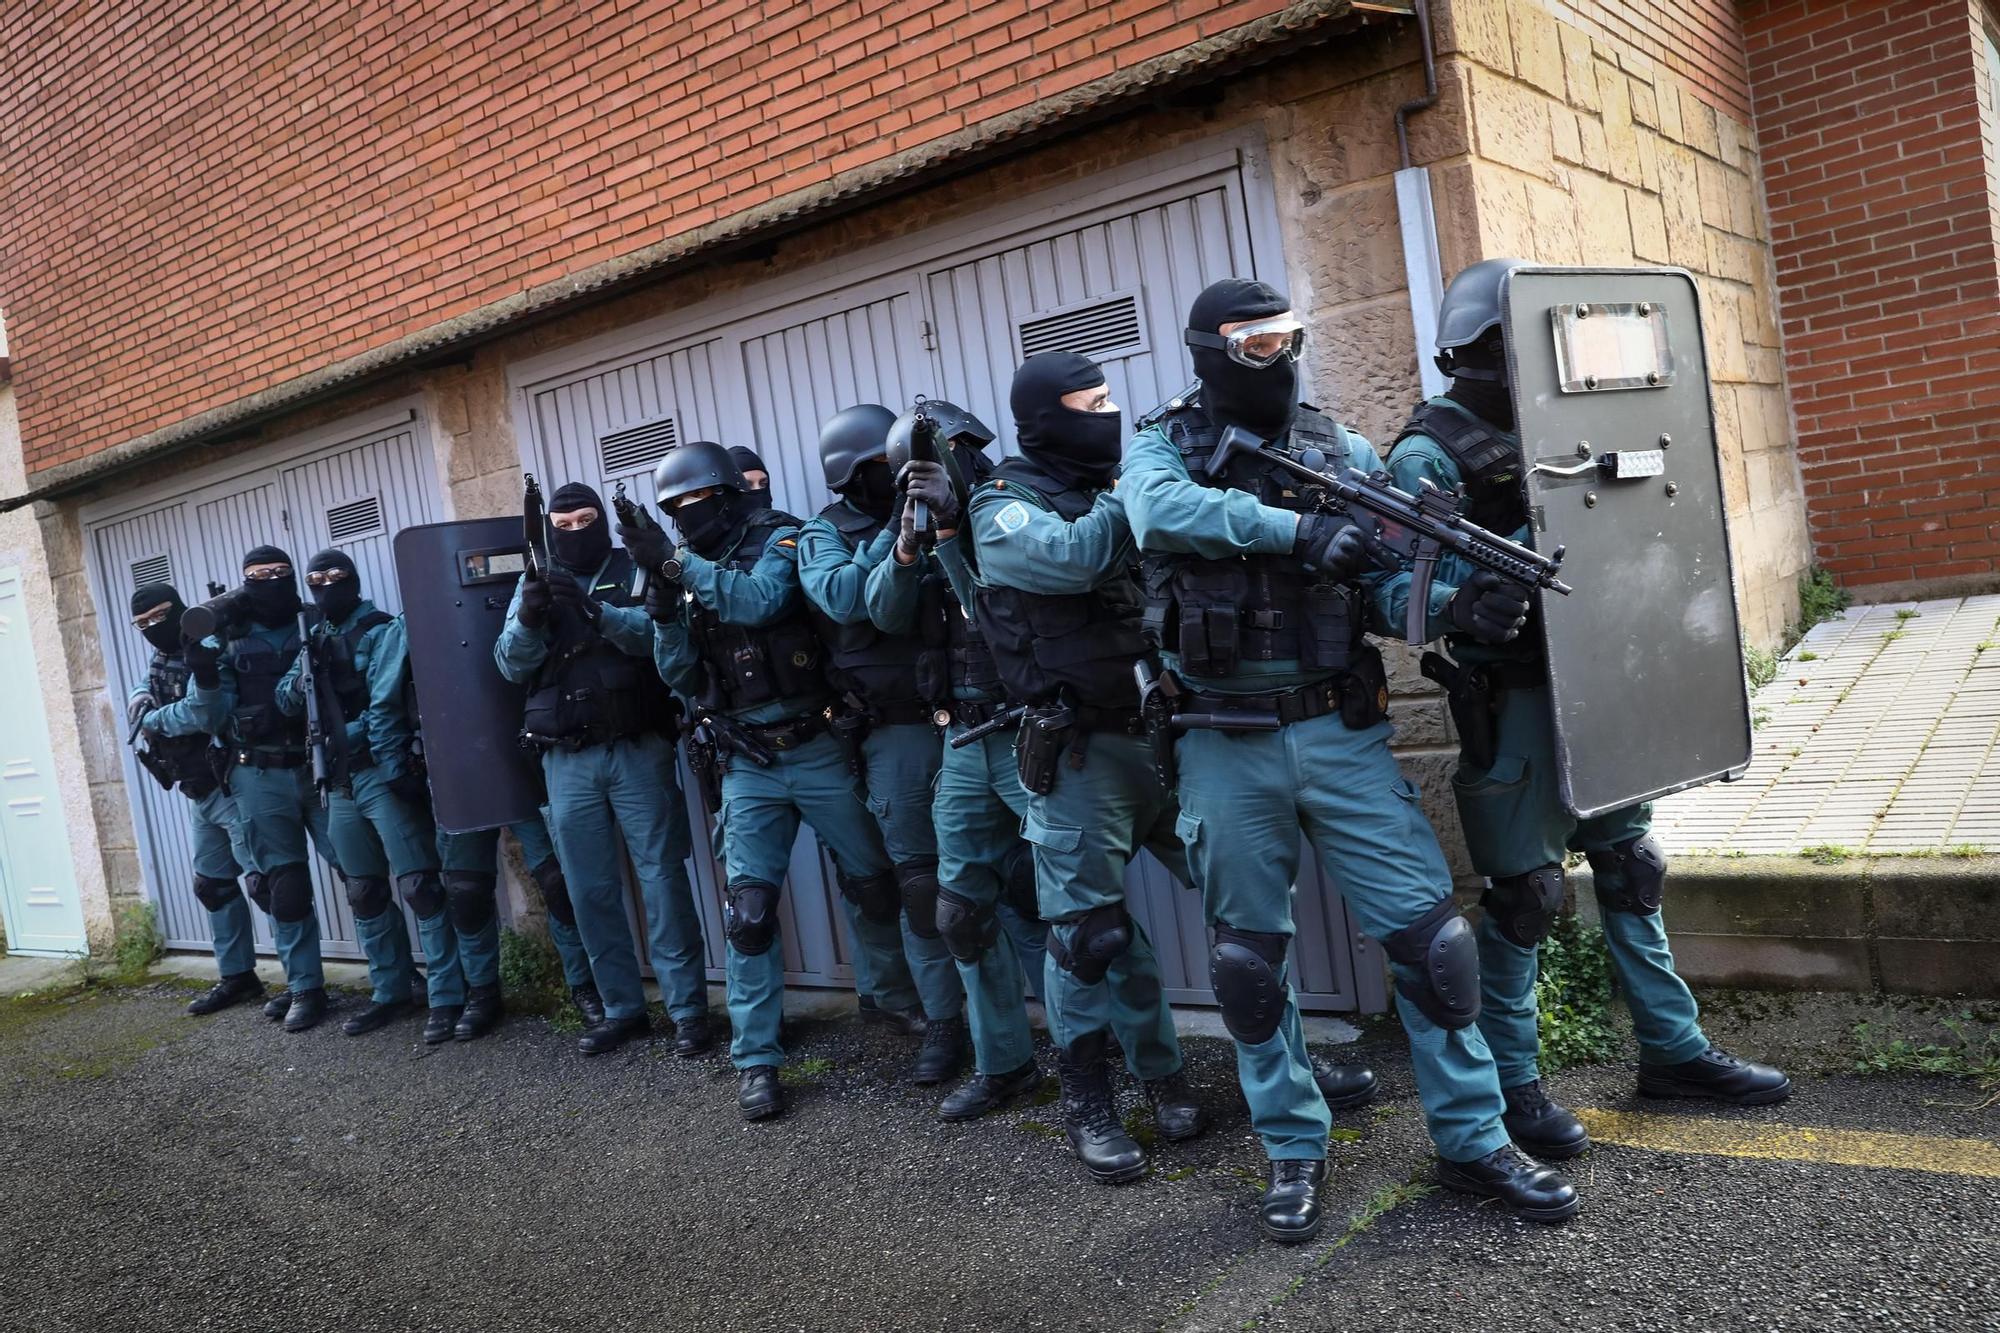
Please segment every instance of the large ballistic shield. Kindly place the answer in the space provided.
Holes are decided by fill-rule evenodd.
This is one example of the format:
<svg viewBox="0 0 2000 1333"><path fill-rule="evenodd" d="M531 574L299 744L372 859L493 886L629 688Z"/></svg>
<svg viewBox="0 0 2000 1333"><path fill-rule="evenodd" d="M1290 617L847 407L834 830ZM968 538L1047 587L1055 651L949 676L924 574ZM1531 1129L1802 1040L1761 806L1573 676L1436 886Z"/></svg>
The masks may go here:
<svg viewBox="0 0 2000 1333"><path fill-rule="evenodd" d="M542 780L536 756L519 745L525 691L499 675L492 652L527 556L522 521L514 516L414 526L395 535L394 553L407 628L408 646L436 823L444 831L458 833L494 828L534 816L542 802Z"/></svg>
<svg viewBox="0 0 2000 1333"><path fill-rule="evenodd" d="M1565 545L1572 597L1541 597L1539 619L1548 661L1559 791L1569 811L1584 818L1742 772L1751 757L1751 724L1697 285L1686 270L1522 267L1511 272L1502 291L1502 312L1535 546L1545 551Z"/></svg>

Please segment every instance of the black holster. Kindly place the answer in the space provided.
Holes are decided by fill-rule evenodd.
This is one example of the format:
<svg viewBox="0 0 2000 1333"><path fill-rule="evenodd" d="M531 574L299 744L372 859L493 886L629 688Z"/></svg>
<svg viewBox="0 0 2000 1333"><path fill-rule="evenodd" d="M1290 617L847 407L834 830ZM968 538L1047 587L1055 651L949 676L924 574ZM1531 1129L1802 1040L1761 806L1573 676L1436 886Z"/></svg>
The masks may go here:
<svg viewBox="0 0 2000 1333"><path fill-rule="evenodd" d="M1017 769L1024 788L1033 794L1046 795L1053 790L1062 756L1069 749L1075 727L1075 711L1066 707L1045 707L1025 715L1016 741Z"/></svg>
<svg viewBox="0 0 2000 1333"><path fill-rule="evenodd" d="M1460 741L1462 759L1466 764L1483 772L1491 768L1497 756L1497 725L1501 694L1487 668L1482 665L1460 665L1438 653L1426 652L1419 663L1422 674L1445 689L1448 709Z"/></svg>
<svg viewBox="0 0 2000 1333"><path fill-rule="evenodd" d="M164 756L149 748L137 748L134 752L140 766L155 779L163 789L172 790L178 780L173 767Z"/></svg>
<svg viewBox="0 0 2000 1333"><path fill-rule="evenodd" d="M720 810L723 766L718 747L712 733L707 728L699 726L689 732L687 739L687 757L690 770L697 783L707 809L712 812Z"/></svg>

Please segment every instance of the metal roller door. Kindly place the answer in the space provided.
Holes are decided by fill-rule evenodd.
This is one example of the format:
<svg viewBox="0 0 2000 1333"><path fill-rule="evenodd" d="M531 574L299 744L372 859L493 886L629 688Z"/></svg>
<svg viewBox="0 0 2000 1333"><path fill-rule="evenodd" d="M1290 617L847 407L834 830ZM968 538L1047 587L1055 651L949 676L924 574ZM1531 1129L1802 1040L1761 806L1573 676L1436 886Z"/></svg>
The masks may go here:
<svg viewBox="0 0 2000 1333"><path fill-rule="evenodd" d="M1252 196L1254 152L1233 150L1104 181L1024 201L1012 219L984 217L977 232L944 228L842 262L641 328L538 358L513 370L526 465L552 483L625 479L635 495L650 499L649 469L673 444L701 437L756 447L770 467L776 504L804 518L827 502L817 457L818 425L841 407L872 400L900 409L917 393L943 397L976 411L1013 448L1006 394L1015 366L1034 350L1071 349L1099 360L1128 419L1177 392L1193 378L1181 336L1185 310L1202 287L1223 275L1252 274L1283 280L1265 184ZM1132 867L1131 902L1157 944L1172 999L1207 1003L1207 933L1198 899L1147 856ZM1354 939L1344 905L1314 869L1300 879L1297 952L1301 999L1315 1010L1358 1008ZM837 984L851 979L843 933L832 926L832 878L823 855L802 835L784 904L788 981ZM714 865L705 851L695 857L711 926L719 919Z"/></svg>
<svg viewBox="0 0 2000 1333"><path fill-rule="evenodd" d="M125 697L143 678L151 650L128 622L129 593L141 583L171 581L190 603L204 599L208 583L238 584L243 551L262 543L278 543L300 567L318 550L337 545L354 557L366 595L391 613L401 610L389 543L396 529L441 518L430 452L410 411L390 413L387 423L335 429L259 451L256 461L238 460L193 474L175 489L161 488L94 506L85 513L113 713L122 719ZM208 949L207 915L192 894L186 798L160 788L126 750L123 757L146 895L155 903L170 948ZM326 955L353 959L361 956L345 896L329 868L316 856L310 860ZM272 952L268 919L255 913L259 951Z"/></svg>

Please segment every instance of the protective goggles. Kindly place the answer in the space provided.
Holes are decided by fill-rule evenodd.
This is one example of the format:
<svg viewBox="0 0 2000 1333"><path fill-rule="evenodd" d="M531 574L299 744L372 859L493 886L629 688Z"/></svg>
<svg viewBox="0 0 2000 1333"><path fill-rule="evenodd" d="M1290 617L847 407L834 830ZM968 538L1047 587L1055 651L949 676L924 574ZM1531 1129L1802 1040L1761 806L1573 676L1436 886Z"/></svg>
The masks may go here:
<svg viewBox="0 0 2000 1333"><path fill-rule="evenodd" d="M133 626L142 631L162 624L173 611L172 603L164 603L133 618Z"/></svg>
<svg viewBox="0 0 2000 1333"><path fill-rule="evenodd" d="M327 570L310 572L305 576L308 587L318 589L329 587L347 579L350 575L347 570L335 567Z"/></svg>
<svg viewBox="0 0 2000 1333"><path fill-rule="evenodd" d="M1287 360L1297 360L1302 352L1305 335L1303 324L1288 313L1246 323L1225 335L1192 330L1184 332L1188 346L1222 349L1233 362L1255 369L1263 369Z"/></svg>

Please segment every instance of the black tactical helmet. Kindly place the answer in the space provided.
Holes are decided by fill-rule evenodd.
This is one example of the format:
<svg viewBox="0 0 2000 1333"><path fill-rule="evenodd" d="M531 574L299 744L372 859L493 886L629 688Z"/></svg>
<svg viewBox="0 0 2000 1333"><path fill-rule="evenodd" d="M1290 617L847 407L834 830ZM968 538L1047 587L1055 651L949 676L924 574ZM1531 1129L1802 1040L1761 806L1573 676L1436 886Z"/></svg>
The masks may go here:
<svg viewBox="0 0 2000 1333"><path fill-rule="evenodd" d="M820 452L826 482L831 491L840 492L850 483L857 468L864 462L884 456L889 430L897 418L889 408L876 404L862 404L847 408L837 413L824 424L820 437Z"/></svg>
<svg viewBox="0 0 2000 1333"><path fill-rule="evenodd" d="M1499 329L1501 318L1500 293L1507 274L1524 264L1516 258L1497 257L1478 262L1460 271L1448 285L1439 309L1435 362L1447 376L1494 381L1502 379L1502 372L1490 357L1471 353L1473 348Z"/></svg>
<svg viewBox="0 0 2000 1333"><path fill-rule="evenodd" d="M748 491L748 487L740 468L728 449L716 442L694 441L676 447L668 452L655 469L654 480L657 501L663 508L679 497L701 489L716 487L740 493Z"/></svg>

